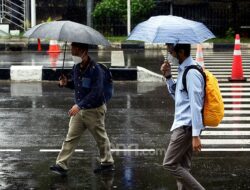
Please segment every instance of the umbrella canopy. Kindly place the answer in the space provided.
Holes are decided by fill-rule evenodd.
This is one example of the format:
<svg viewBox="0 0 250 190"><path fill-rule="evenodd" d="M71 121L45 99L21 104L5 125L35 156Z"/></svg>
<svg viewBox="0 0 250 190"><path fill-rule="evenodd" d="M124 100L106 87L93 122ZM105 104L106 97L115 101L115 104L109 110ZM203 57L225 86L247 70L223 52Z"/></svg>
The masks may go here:
<svg viewBox="0 0 250 190"><path fill-rule="evenodd" d="M25 37L32 38L39 38L56 40L61 41L72 42L87 43L85 44L100 45L108 46L110 45L108 41L104 38L104 36L97 31L90 27L85 25L70 21L54 21L52 22L44 23L37 25L33 27L24 34Z"/></svg>
<svg viewBox="0 0 250 190"><path fill-rule="evenodd" d="M165 16L155 16L148 19L148 20L138 24L133 30L129 36L127 40L135 40L153 43L174 43L194 44L203 42L207 40L215 37L211 31L203 24L199 22L194 21L171 15Z"/></svg>

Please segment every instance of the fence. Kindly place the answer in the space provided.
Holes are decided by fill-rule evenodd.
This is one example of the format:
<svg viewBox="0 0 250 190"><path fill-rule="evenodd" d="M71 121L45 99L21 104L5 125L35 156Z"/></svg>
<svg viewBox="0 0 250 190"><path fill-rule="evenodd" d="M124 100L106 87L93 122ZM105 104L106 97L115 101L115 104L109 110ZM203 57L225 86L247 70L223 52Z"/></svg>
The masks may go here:
<svg viewBox="0 0 250 190"><path fill-rule="evenodd" d="M248 18L250 14L250 2L245 0L243 1L208 1L205 0L201 1L195 1L195 3L190 2L186 3L175 3L175 1L170 2L168 1L160 1L158 0L155 7L150 16L161 15L166 15L170 14L170 8L172 5L173 15L174 15L201 22L203 23L218 36L224 36L231 26L236 32L242 33L246 37L250 37L249 27L250 25L250 19ZM95 28L107 35L126 35L126 23L121 23L115 18L107 18L100 23L96 22L94 24ZM132 29L137 23L133 22L133 17L132 20ZM143 19L146 20L147 18Z"/></svg>
<svg viewBox="0 0 250 190"><path fill-rule="evenodd" d="M173 15L174 15L202 22L218 36L224 36L230 27L247 37L250 37L250 19L248 18L250 14L250 0L174 0L155 0L156 4L155 8L144 18L136 22L132 17L132 28L139 22L147 19L151 16L160 15L166 15L170 14L170 8L172 5ZM50 17L54 20L66 19L75 21L81 23L86 24L86 0L64 0L60 1L54 0L45 0L41 1L37 1L37 22L46 21ZM4 7L2 3L1 9L0 20L3 18L3 13L9 16L8 20L13 23L16 27L23 28L25 24L25 1L27 2L30 0L0 0L0 2L5 2ZM120 18L113 17L107 17L100 21L94 21L92 26L107 36L122 36L127 35L127 22L121 22ZM93 0L96 3L101 1L99 0ZM12 17L9 17L11 13Z"/></svg>
<svg viewBox="0 0 250 190"><path fill-rule="evenodd" d="M1 24L4 20L6 23L6 21L8 22L16 28L23 30L25 29L25 11L26 9L25 4L26 4L25 0L1 0Z"/></svg>

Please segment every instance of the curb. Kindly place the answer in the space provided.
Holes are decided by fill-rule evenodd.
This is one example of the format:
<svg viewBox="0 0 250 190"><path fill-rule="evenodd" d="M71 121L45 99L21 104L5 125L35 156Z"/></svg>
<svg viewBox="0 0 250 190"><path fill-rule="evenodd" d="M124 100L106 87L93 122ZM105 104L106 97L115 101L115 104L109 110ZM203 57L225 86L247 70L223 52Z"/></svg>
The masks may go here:
<svg viewBox="0 0 250 190"><path fill-rule="evenodd" d="M8 68L0 68L0 80L9 80L19 82L29 82L54 81L58 81L58 80L62 73L65 75L69 74L71 72L72 68L64 68L63 72L61 68L57 69L41 66L11 66ZM136 68L114 67L109 68L112 74L114 82L115 81L127 81L150 82L162 82L162 75L153 72L142 67L137 66Z"/></svg>
<svg viewBox="0 0 250 190"><path fill-rule="evenodd" d="M0 80L9 80L21 82L22 81L30 82L31 81L58 81L59 78L62 72L63 72L63 74L67 75L71 70L71 68L66 68L62 71L62 69L61 68L57 69L53 69L48 67L40 66L17 66L13 65L8 68L0 68ZM128 81L136 81L137 79L137 68L117 68L111 67L110 70L113 76L113 80Z"/></svg>

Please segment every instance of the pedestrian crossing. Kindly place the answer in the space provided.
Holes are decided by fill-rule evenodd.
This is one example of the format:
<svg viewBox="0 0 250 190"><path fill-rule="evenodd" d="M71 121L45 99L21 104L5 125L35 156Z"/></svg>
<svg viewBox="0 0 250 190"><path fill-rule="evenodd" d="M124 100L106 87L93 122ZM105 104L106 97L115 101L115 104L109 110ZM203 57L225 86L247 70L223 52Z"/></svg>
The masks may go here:
<svg viewBox="0 0 250 190"><path fill-rule="evenodd" d="M228 82L228 78L231 76L231 72L233 57L233 49L232 51L220 52L214 52L211 50L203 50L203 54L205 63L205 68L212 72L217 78L220 82ZM242 59L243 65L244 77L249 78L250 78L250 50L242 50ZM177 66L173 65L172 68L173 68L172 72L173 76L177 77ZM192 50L192 55L195 59L196 53L197 52L193 51Z"/></svg>
<svg viewBox="0 0 250 190"><path fill-rule="evenodd" d="M246 82L229 82L228 79L231 75L231 71L233 58L233 50L230 52L213 52L208 50L204 50L203 54L204 56L205 68L212 72L218 79L222 94L224 102L225 108L225 115L221 124L217 127L207 127L202 133L202 144L203 146L202 151L207 152L250 152L250 50L242 50L242 61L244 76L249 80ZM173 74L177 76L177 68L173 68ZM195 56L195 52L192 52L194 58Z"/></svg>

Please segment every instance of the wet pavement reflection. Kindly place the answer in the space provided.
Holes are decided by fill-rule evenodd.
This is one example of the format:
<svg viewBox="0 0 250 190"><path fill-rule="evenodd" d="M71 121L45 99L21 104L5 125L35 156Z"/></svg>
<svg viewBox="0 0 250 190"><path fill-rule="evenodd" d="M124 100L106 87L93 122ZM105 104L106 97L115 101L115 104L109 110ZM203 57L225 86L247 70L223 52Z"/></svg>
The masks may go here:
<svg viewBox="0 0 250 190"><path fill-rule="evenodd" d="M165 151L169 141L170 134L169 130L173 120L174 104L169 96L163 83L115 82L115 94L108 106L106 125L107 131L111 140L116 169L114 173L98 175L93 174L93 170L97 165L98 152L93 138L88 132L84 134L77 149L83 149L83 152L76 152L71 159L69 175L66 179L53 174L49 170L49 166L54 163L58 152L50 152L45 150L59 150L66 134L69 119L67 113L73 102L73 95L71 90L58 88L56 83L52 82L34 83L17 83L1 80L0 85L0 157L0 189L37 189L48 190L95 189L148 190L176 190L175 180L161 166ZM249 152L203 152L194 156L192 173L208 190L243 190L250 189L250 167ZM132 152L125 149L139 149Z"/></svg>

